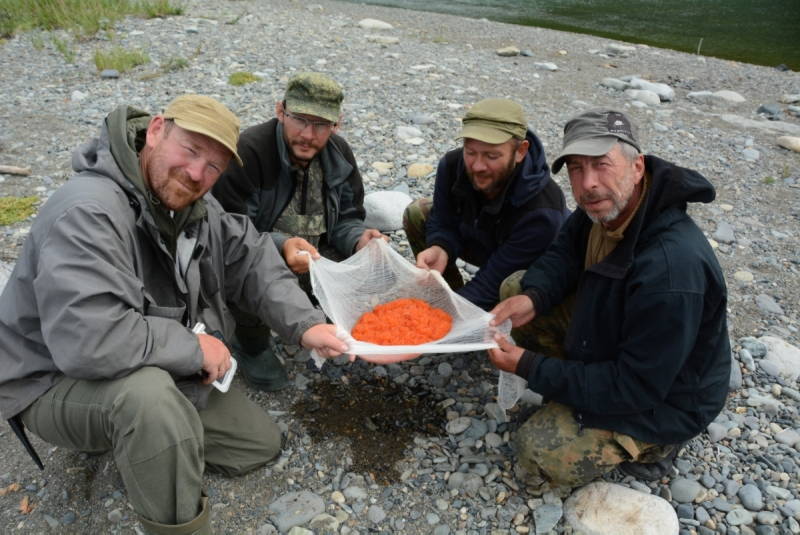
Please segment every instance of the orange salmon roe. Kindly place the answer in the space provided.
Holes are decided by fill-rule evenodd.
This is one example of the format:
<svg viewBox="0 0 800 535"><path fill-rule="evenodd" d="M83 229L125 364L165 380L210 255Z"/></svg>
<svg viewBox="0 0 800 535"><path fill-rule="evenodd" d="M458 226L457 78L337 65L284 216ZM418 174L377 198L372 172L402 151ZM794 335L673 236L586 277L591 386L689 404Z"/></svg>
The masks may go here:
<svg viewBox="0 0 800 535"><path fill-rule="evenodd" d="M404 298L391 301L375 307L372 312L368 312L361 316L352 330L352 335L355 339L380 345L417 345L440 339L450 331L452 324L452 317L441 309L432 307L427 303L419 299Z"/></svg>

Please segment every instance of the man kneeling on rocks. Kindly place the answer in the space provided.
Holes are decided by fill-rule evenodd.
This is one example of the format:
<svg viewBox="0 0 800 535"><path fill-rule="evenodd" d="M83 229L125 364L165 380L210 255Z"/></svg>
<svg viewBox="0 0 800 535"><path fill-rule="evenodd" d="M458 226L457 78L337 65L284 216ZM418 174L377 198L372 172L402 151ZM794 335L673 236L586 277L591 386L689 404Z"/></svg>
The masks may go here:
<svg viewBox="0 0 800 535"><path fill-rule="evenodd" d="M321 73L303 72L295 75L288 81L284 99L275 105L276 118L249 128L242 133L237 147L244 165L229 165L213 189L213 194L227 211L247 215L260 232L269 232L288 266L299 278L302 287L310 294L311 290L308 275L310 257L318 258L320 253L334 260L344 259L363 247L373 238L383 236L379 231L365 227L364 190L361 176L351 149L346 141L336 133L342 117L343 90L338 83ZM236 336L233 347L243 375L251 387L265 391L279 390L288 384L286 372L270 345L270 328L251 315L235 310Z"/></svg>
<svg viewBox="0 0 800 535"><path fill-rule="evenodd" d="M464 147L449 152L441 159L437 171L433 197L420 199L410 204L404 213L403 224L418 267L440 271L452 289L476 305L488 310L498 303L501 282L515 271L527 268L551 243L568 213L563 192L551 178L541 142L528 127L522 107L513 100L491 98L475 103L465 115L460 136ZM480 268L475 276L465 285L456 263L457 257Z"/></svg>
<svg viewBox="0 0 800 535"><path fill-rule="evenodd" d="M562 150L552 167L556 174L565 163L578 209L569 217L552 247L523 274L520 294L504 300L493 309L496 325L511 317L514 336L523 349L498 336L499 349L490 350L490 360L499 368L527 379L529 388L543 396L547 403L519 428L515 439L520 465L532 483L548 481L557 486L580 486L620 465L624 471L642 479L656 479L666 474L681 444L702 432L723 408L727 393L731 361L726 319L727 293L722 271L706 238L686 211L687 202L711 202L716 195L713 186L699 173L642 153L628 118L620 112L604 110L582 113L565 124Z"/></svg>
<svg viewBox="0 0 800 535"><path fill-rule="evenodd" d="M72 165L77 174L49 198L37 217L14 270L0 298L0 409L4 418L14 418L49 443L88 452L111 451L133 507L147 532L162 534L210 533L210 509L201 489L204 466L228 475L243 474L267 463L280 453L281 431L268 415L235 387L224 394L210 386L232 366L227 344L235 327L227 309L233 303L274 326L288 340L333 357L346 349L322 314L314 308L283 261L268 234L259 234L246 217L225 213L212 196L206 194L236 153L240 122L225 106L209 97L189 95L176 98L161 115L152 116L125 105L109 114L98 136L75 151ZM208 334L194 334L193 327L202 322Z"/></svg>

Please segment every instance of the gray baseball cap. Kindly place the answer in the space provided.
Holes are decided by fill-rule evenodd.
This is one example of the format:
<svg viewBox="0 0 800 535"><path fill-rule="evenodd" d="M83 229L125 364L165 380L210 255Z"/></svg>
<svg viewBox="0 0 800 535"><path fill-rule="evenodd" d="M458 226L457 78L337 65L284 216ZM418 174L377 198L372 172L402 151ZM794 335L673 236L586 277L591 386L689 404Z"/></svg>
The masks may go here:
<svg viewBox="0 0 800 535"><path fill-rule="evenodd" d="M637 140L631 123L627 116L621 112L613 110L591 110L571 118L564 127L562 150L554 161L551 167L553 174L558 173L565 162L566 157L572 155L600 156L609 152L618 141L623 141L631 145L641 152L640 146Z"/></svg>

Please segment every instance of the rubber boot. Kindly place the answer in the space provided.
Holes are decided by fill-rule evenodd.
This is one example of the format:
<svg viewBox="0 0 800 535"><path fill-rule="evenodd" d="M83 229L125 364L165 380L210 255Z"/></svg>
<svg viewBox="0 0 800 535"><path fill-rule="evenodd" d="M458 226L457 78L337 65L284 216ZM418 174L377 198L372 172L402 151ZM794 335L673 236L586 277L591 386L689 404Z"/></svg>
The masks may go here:
<svg viewBox="0 0 800 535"><path fill-rule="evenodd" d="M270 331L268 327L262 325L253 327L236 325L236 338L232 345L233 352L243 376L248 384L253 388L262 391L272 392L285 388L288 384L288 376L284 367L271 348L270 339Z"/></svg>
<svg viewBox="0 0 800 535"><path fill-rule="evenodd" d="M658 480L670 474L673 463L679 451L685 445L682 443L674 447L667 456L660 460L650 463L640 463L629 461L620 464L619 467L622 472L643 481L653 481Z"/></svg>
<svg viewBox="0 0 800 535"><path fill-rule="evenodd" d="M143 527L145 532L150 535L212 535L213 531L211 525L210 508L208 505L208 499L204 494L201 498L201 510L197 517L185 523L172 525L158 523L144 518L140 516L139 520Z"/></svg>

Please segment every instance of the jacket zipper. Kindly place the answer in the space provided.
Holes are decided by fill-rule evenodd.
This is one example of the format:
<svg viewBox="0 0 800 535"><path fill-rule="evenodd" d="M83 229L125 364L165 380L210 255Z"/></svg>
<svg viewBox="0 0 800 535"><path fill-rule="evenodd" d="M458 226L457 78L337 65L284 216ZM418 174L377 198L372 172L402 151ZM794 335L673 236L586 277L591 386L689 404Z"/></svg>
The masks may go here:
<svg viewBox="0 0 800 535"><path fill-rule="evenodd" d="M305 216L306 212L307 197L308 183L308 167L303 169L303 177L301 187L301 199L300 214Z"/></svg>

